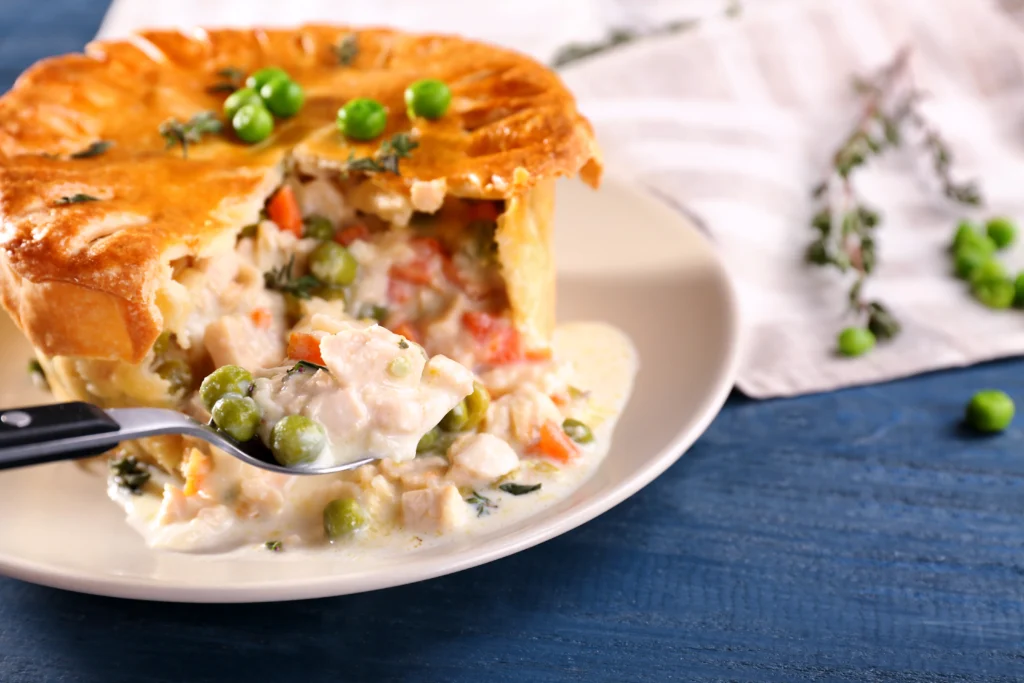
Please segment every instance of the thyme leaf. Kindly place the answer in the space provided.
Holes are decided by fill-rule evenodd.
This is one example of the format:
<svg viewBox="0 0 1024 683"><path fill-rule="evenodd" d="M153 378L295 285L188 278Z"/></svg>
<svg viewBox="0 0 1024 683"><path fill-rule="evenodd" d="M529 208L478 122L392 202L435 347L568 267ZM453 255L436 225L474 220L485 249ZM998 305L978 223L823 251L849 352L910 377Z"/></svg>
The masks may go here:
<svg viewBox="0 0 1024 683"><path fill-rule="evenodd" d="M56 200L55 205L66 205L90 202L95 201L99 201L99 198L94 196L82 193L78 193L68 196L63 196Z"/></svg>
<svg viewBox="0 0 1024 683"><path fill-rule="evenodd" d="M369 172L380 172L384 170L382 166L372 157L366 157L356 158L351 152L346 164L346 171Z"/></svg>
<svg viewBox="0 0 1024 683"><path fill-rule="evenodd" d="M350 66L359 54L358 40L356 34L348 34L341 38L338 43L333 46L333 50L339 65L344 66Z"/></svg>
<svg viewBox="0 0 1024 683"><path fill-rule="evenodd" d="M418 147L419 143L415 141L406 133L397 133L390 138L384 141L381 145L378 157L378 160L385 170L399 175L398 164L400 159L410 157L412 151Z"/></svg>
<svg viewBox="0 0 1024 683"><path fill-rule="evenodd" d="M140 495L145 485L152 476L147 467L139 462L135 456L126 456L110 462L110 468L113 479L117 486L126 490L135 495Z"/></svg>
<svg viewBox="0 0 1024 683"><path fill-rule="evenodd" d="M470 496L464 500L475 508L478 517L482 517L490 514L491 510L497 509L498 505L486 497L473 490Z"/></svg>
<svg viewBox="0 0 1024 683"><path fill-rule="evenodd" d="M220 69L215 74L223 80L216 82L207 88L207 92L212 94L219 93L228 93L233 92L238 89L244 84L245 76L245 72L239 68L230 66Z"/></svg>
<svg viewBox="0 0 1024 683"><path fill-rule="evenodd" d="M70 159L81 159L90 158L101 155L110 149L114 143L106 140L97 140L85 148L70 155Z"/></svg>
<svg viewBox="0 0 1024 683"><path fill-rule="evenodd" d="M206 92L210 94L214 94L231 93L238 89L235 86L228 82L218 82L207 87Z"/></svg>
<svg viewBox="0 0 1024 683"><path fill-rule="evenodd" d="M309 274L298 277L293 277L294 259L294 254L285 265L264 273L264 282L266 288L295 296L300 299L310 299L312 290L323 284L314 276Z"/></svg>
<svg viewBox="0 0 1024 683"><path fill-rule="evenodd" d="M181 145L183 158L188 158L188 145L199 143L203 135L219 133L224 126L213 111L205 111L196 114L186 122L181 122L174 118L168 119L159 125L159 133L165 140L167 150L176 145Z"/></svg>
<svg viewBox="0 0 1024 683"><path fill-rule="evenodd" d="M304 374L310 369L313 373L320 371L329 372L328 367L304 360L298 360L295 365L286 372L286 376L289 376L293 374Z"/></svg>
<svg viewBox="0 0 1024 683"><path fill-rule="evenodd" d="M411 156L411 152L419 146L418 142L414 141L408 133L396 133L390 138L383 141L374 156L357 158L351 152L346 164L346 171L367 172L389 172L400 176L399 166L400 160Z"/></svg>
<svg viewBox="0 0 1024 683"><path fill-rule="evenodd" d="M516 496L527 494L541 489L542 485L541 483L530 485L519 484L510 482L502 484L498 487L501 490Z"/></svg>

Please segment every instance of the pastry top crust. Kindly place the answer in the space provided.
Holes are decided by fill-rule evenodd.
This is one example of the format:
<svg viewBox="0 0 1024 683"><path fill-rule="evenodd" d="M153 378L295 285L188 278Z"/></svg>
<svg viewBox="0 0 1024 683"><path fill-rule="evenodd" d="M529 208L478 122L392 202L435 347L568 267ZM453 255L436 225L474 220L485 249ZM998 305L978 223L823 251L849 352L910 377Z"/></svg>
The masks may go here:
<svg viewBox="0 0 1024 683"><path fill-rule="evenodd" d="M387 135L409 131L420 145L400 166L401 174L370 173L370 181L384 191L408 196L415 182L444 180L448 195L506 200L524 196L540 181L577 174L594 186L600 180L601 160L591 127L556 74L516 52L450 36L408 34L390 30L311 25L292 30L237 29L145 32L126 40L91 42L83 53L45 59L27 70L0 102L0 301L36 347L44 354L141 361L163 327L158 291L171 275L171 260L208 253L256 217L267 195L279 184L286 163L341 169L350 156L371 156ZM171 117L183 122L204 110L220 113L225 93L210 93L210 86L224 80L217 72L230 67L249 73L264 66L280 66L305 88L306 102L298 116L276 122L273 136L251 147L235 140L230 133L206 136L183 157L181 147L167 149L158 127ZM353 97L373 97L389 108L388 128L379 140L354 144L336 131L336 110ZM427 77L443 79L454 93L448 114L436 121L407 117L402 93L410 82ZM359 50L349 65L340 64L334 46L352 35ZM79 160L69 157L100 139L114 143L104 154ZM80 193L98 200L60 205L61 198Z"/></svg>

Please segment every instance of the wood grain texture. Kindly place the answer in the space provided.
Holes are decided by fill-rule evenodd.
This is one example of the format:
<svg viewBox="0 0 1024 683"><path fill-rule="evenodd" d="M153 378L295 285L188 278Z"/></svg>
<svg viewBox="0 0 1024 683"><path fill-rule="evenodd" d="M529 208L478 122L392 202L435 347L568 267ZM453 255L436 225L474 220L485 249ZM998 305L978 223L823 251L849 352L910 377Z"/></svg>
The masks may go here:
<svg viewBox="0 0 1024 683"><path fill-rule="evenodd" d="M496 563L421 584L358 596L272 605L202 606L165 605L82 596L0 578L0 680L4 683L202 683L226 681L434 681L488 683L719 681L895 681L899 683L1013 681L1024 679L1024 417L1012 431L994 438L975 438L956 428L964 405L975 389L993 386L1008 390L1024 407L1024 361L1014 361L865 388L784 401L754 402L736 396L690 453L647 489L599 519L554 541ZM79 48L94 34L105 6L103 2L8 0L0 5L0 87L6 88L19 70L42 55Z"/></svg>

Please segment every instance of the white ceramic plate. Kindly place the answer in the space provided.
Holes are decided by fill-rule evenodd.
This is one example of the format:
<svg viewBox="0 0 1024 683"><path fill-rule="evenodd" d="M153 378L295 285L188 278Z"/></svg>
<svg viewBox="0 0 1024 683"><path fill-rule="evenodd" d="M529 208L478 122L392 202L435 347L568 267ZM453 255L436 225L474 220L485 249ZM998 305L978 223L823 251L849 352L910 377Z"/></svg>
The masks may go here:
<svg viewBox="0 0 1024 683"><path fill-rule="evenodd" d="M713 419L733 383L738 353L738 314L734 295L724 270L708 243L685 218L637 189L611 179L596 193L575 182L564 182L557 201L557 245L560 320L606 320L630 335L639 352L640 368L632 397L621 419L609 454L593 476L568 498L535 515L496 530L404 554L370 556L352 563L329 551L239 552L222 555L190 555L150 550L124 520L121 509L107 499L103 480L72 464L64 463L0 473L0 572L32 582L83 592L131 598L191 602L252 602L331 596L389 587L439 576L495 560L550 539L596 517L645 486L682 455ZM45 402L46 395L33 388L24 370L31 351L4 314L0 323L0 356L6 361L0 373L0 402L5 407Z"/></svg>

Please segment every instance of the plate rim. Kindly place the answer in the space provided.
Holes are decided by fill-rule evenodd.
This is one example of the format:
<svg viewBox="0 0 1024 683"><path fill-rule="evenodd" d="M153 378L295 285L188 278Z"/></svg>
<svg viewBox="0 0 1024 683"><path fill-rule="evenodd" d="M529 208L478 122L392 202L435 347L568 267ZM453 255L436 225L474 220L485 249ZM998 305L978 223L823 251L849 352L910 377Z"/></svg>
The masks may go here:
<svg viewBox="0 0 1024 683"><path fill-rule="evenodd" d="M50 566L0 553L0 575L52 588L106 597L163 602L202 604L262 603L335 597L396 587L449 575L501 559L548 541L581 526L617 506L644 488L681 458L717 416L733 388L740 364L743 341L739 302L736 287L719 253L692 216L678 210L638 181L617 174L605 179L670 213L706 245L708 258L702 267L708 267L722 286L727 345L724 365L711 390L706 393L694 413L697 417L689 428L683 428L643 467L621 480L604 495L591 498L556 517L544 517L508 538L498 538L451 555L440 555L386 572L365 571L362 576L347 576L348 585L339 589L335 575L326 574L287 581L248 582L241 586L190 586L136 577L98 576L76 568L55 571Z"/></svg>

